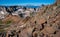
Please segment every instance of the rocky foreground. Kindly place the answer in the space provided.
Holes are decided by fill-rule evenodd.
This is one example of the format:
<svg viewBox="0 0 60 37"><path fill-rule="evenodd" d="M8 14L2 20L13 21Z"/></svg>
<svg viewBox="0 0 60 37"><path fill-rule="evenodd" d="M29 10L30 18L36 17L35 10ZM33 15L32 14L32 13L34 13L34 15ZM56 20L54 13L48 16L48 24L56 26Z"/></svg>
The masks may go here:
<svg viewBox="0 0 60 37"><path fill-rule="evenodd" d="M44 6L40 8L39 11L34 16L31 16L31 17L27 16L26 18L22 18L18 16L9 15L11 14L7 15L4 19L2 19L2 22L7 25L0 25L0 37L60 37L60 3L59 3L59 0L57 0L57 2L54 4L53 5ZM7 23L7 21L9 22ZM9 20L9 21L8 20ZM10 23L10 24L9 24Z"/></svg>

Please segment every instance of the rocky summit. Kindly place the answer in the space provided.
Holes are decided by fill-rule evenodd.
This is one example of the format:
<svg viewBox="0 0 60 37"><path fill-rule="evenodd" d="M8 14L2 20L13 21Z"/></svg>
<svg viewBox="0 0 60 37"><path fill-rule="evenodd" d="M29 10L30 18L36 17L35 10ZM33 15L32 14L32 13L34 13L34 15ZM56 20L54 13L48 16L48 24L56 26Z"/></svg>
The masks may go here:
<svg viewBox="0 0 60 37"><path fill-rule="evenodd" d="M60 0L56 0L58 1L54 4L40 7L41 8L28 8L20 6L17 7L17 6L6 7L2 6L0 8L0 37L60 37Z"/></svg>

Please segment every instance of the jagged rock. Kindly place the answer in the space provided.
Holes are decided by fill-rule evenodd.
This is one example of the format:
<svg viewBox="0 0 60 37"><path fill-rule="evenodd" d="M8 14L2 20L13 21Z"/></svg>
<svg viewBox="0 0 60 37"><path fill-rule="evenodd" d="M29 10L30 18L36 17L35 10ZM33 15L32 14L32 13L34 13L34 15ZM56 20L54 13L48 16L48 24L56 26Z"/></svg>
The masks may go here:
<svg viewBox="0 0 60 37"><path fill-rule="evenodd" d="M26 28L28 29L24 29L22 32L21 30L20 37L32 37L32 34L33 28ZM24 35L23 36L23 34L24 34Z"/></svg>
<svg viewBox="0 0 60 37"><path fill-rule="evenodd" d="M0 32L0 37L6 37L6 32Z"/></svg>
<svg viewBox="0 0 60 37"><path fill-rule="evenodd" d="M46 33L54 33L55 31L56 30L52 27L46 27L46 29L44 29L48 32Z"/></svg>

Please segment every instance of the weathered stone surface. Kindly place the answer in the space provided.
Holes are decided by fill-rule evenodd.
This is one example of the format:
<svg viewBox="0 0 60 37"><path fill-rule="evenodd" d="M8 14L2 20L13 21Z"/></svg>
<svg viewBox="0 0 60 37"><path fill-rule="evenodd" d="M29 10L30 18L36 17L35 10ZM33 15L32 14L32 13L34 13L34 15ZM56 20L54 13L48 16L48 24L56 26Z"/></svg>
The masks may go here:
<svg viewBox="0 0 60 37"><path fill-rule="evenodd" d="M26 29L25 29L22 31L21 32L19 35L21 36L19 37L32 37L33 28L28 28Z"/></svg>

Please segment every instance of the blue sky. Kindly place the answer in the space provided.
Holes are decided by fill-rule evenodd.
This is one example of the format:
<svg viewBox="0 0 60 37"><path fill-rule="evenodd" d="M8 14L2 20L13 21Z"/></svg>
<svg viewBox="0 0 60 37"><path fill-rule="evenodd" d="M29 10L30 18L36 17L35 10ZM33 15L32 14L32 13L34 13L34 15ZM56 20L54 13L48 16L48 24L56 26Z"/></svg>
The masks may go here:
<svg viewBox="0 0 60 37"><path fill-rule="evenodd" d="M57 0L0 0L0 5L30 5L28 4L33 5L37 5L46 4L44 5L48 4L52 4Z"/></svg>

